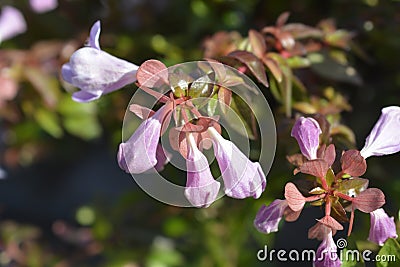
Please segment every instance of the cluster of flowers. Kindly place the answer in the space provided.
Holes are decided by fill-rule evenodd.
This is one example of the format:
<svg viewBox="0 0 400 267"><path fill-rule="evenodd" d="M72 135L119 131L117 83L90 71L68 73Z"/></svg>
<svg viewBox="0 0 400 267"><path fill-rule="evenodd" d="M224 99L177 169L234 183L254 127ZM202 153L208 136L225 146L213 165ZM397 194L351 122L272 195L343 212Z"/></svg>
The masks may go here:
<svg viewBox="0 0 400 267"><path fill-rule="evenodd" d="M127 172L134 174L143 173L153 169L159 170L169 161L160 143L160 137L164 134L171 117L176 118L179 112L185 123L177 123L170 133L170 139L179 140L177 149L186 160L187 178L185 196L194 207L207 207L216 200L221 184L212 176L207 159L200 149L212 147L199 145L211 141L221 172L225 188L224 193L233 198L260 197L266 186L266 177L259 163L250 161L244 153L232 142L223 138L221 134L221 127L216 119L201 114L193 103L189 91L182 94L174 94L173 88L168 96L159 93L145 86L137 79L138 75L148 64L143 63L141 67L113 56L101 50L99 45L100 23L98 20L91 28L88 45L76 51L71 57L69 62L62 66L62 75L64 80L81 89L73 94L73 100L80 102L88 102L99 98L103 95L119 89L124 86L138 81L138 87L156 98L163 105L155 111L136 105L131 105L129 109L144 120L128 140L120 144L117 158L120 167ZM166 67L160 62L153 60L154 64ZM187 118L189 113L192 119Z"/></svg>
<svg viewBox="0 0 400 267"><path fill-rule="evenodd" d="M10 6L3 6L2 11L0 15L0 42L13 38L17 35L25 32L27 28L27 24L22 14L19 10L14 7ZM39 13L43 13L55 9L58 5L58 0L30 0L29 2L31 7L34 12Z"/></svg>
<svg viewBox="0 0 400 267"><path fill-rule="evenodd" d="M254 221L255 226L260 232L269 233L278 231L278 225L283 216L289 222L297 220L306 202L310 202L313 206L320 206L325 204L325 216L317 221L315 225L309 229L307 236L311 239L315 238L322 241L317 251L317 259L324 259L314 262L315 266L340 266L341 262L337 255L337 248L333 240L333 236L337 230L343 230L343 226L337 221L348 222L345 210L351 211L348 235L350 235L354 218L354 213L356 209L371 215L371 223L369 235L369 240L382 246L388 238L397 238L396 227L393 217L389 217L381 207L385 204L385 197L382 191L376 188L367 188L369 180L358 177L365 173L367 167L365 159L371 156L380 156L400 152L400 140L397 135L400 130L400 107L392 106L382 109L382 114L367 138L364 146L361 151L355 150L349 150L342 153L340 161L341 169L335 176L331 166L335 161L336 155L333 143L328 146L320 145L319 136L322 132L319 123L314 119L301 117L296 121L291 134L298 142L302 155L297 155L295 174L299 172L310 175L316 178L312 189L308 191L308 196L304 196L291 181L285 185L285 200L275 199L270 205L261 207Z"/></svg>

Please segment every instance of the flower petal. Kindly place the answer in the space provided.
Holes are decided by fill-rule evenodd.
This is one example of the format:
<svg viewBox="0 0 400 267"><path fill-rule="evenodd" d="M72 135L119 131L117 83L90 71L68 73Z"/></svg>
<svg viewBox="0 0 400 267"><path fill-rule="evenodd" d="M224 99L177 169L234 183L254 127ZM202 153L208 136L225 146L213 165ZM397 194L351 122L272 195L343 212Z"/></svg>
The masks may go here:
<svg viewBox="0 0 400 267"><path fill-rule="evenodd" d="M100 98L101 94L101 92L100 91L97 95L84 91L78 91L74 93L73 92L72 98L74 101L79 102L89 102L97 99Z"/></svg>
<svg viewBox="0 0 400 267"><path fill-rule="evenodd" d="M27 28L26 22L21 12L17 9L13 7L9 6L4 6L1 13L0 18L0 43L3 41L10 39L17 35L25 32Z"/></svg>
<svg viewBox="0 0 400 267"><path fill-rule="evenodd" d="M143 121L133 134L127 141L120 144L117 157L120 168L130 173L142 173L154 167L157 162L157 147L159 142L161 127L163 120L170 110L169 110L167 106L163 106L151 117Z"/></svg>
<svg viewBox="0 0 400 267"><path fill-rule="evenodd" d="M200 151L197 147L194 139L192 134L188 132L187 136L188 148L188 153L186 161L187 171L187 179L185 191L185 196L193 206L200 208L204 208L209 206L216 200L218 192L220 187L220 183L214 179L211 173L207 159Z"/></svg>
<svg viewBox="0 0 400 267"><path fill-rule="evenodd" d="M101 30L101 26L100 21L96 21L93 25L90 31L89 44L90 47L95 48L99 50L102 48L100 48L99 39Z"/></svg>
<svg viewBox="0 0 400 267"><path fill-rule="evenodd" d="M288 206L286 200L276 199L268 206L264 205L258 210L256 217L254 221L254 225L258 231L267 234L273 232L277 232L279 223L281 220L285 210Z"/></svg>
<svg viewBox="0 0 400 267"><path fill-rule="evenodd" d="M318 123L315 119L309 117L309 118L300 117L295 123L292 129L291 136L295 138L299 145L302 154L310 160L317 158L317 152L319 144L319 136L322 132L320 127Z"/></svg>
<svg viewBox="0 0 400 267"><path fill-rule="evenodd" d="M53 10L54 9L58 6L58 1L56 0L30 0L30 5L34 12L38 13L42 13Z"/></svg>
<svg viewBox="0 0 400 267"><path fill-rule="evenodd" d="M74 52L70 59L70 61L62 66L62 75L64 80L71 84L92 95L99 96L115 91L137 80L136 75L139 66L113 56L105 52L100 49L99 40L100 32L101 28L100 21L95 22L90 31L89 45L88 47L84 47ZM82 94L88 97L82 99L94 100L98 98L91 98L86 94ZM81 98L77 97L78 101L82 102Z"/></svg>
<svg viewBox="0 0 400 267"><path fill-rule="evenodd" d="M316 253L316 257L314 261L314 266L317 267L340 267L341 265L341 261L337 253L337 247L333 239L332 235L332 231L329 230L329 233L326 234L323 240L318 248Z"/></svg>
<svg viewBox="0 0 400 267"><path fill-rule="evenodd" d="M230 141L223 138L214 127L210 127L208 130L213 142L215 155L224 181L226 194L231 197L240 199L252 196L255 198L259 198L265 189L266 183L266 177L259 163L257 162L251 162L246 155L244 155L236 145Z"/></svg>
<svg viewBox="0 0 400 267"><path fill-rule="evenodd" d="M370 228L368 240L376 243L382 246L387 239L392 238L397 238L398 236L396 232L396 225L394 221L394 217L389 217L383 209L380 208L370 213L370 219L371 223Z"/></svg>
<svg viewBox="0 0 400 267"><path fill-rule="evenodd" d="M387 155L399 152L400 150L400 107L396 106L390 106L382 109L381 115L377 122L372 129L370 135L366 139L365 145L360 152L363 157L367 158L371 156L378 156Z"/></svg>
<svg viewBox="0 0 400 267"><path fill-rule="evenodd" d="M70 62L63 65L62 69L62 73L64 80L85 91L92 94L97 95L99 91L103 94L112 92L136 81L136 71L138 66L113 56L103 51L89 47L78 49L71 57Z"/></svg>

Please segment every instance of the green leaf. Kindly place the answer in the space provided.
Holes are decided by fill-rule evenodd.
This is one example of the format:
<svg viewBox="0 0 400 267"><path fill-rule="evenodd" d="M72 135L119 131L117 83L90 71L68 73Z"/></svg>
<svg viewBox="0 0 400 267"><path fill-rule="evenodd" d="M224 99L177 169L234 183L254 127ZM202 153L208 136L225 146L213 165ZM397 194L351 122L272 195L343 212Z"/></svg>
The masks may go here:
<svg viewBox="0 0 400 267"><path fill-rule="evenodd" d="M91 116L82 116L80 117L66 117L63 122L65 129L70 133L83 139L89 140L92 139L99 137L102 131L100 125L95 117Z"/></svg>
<svg viewBox="0 0 400 267"><path fill-rule="evenodd" d="M282 97L282 99L285 109L286 116L289 117L291 116L292 102L292 75L293 77L292 71L287 62L282 56L276 53L269 53L268 56L277 62L282 73L282 81L277 83L278 87L280 90L280 94Z"/></svg>
<svg viewBox="0 0 400 267"><path fill-rule="evenodd" d="M241 120L245 127L247 134L250 139L255 139L256 134L255 129L256 125L255 124L255 118L253 113L251 109L241 97L235 94L232 94L231 107L232 109ZM238 132L238 133L243 134L242 128L240 124L236 123L232 123L230 126ZM227 110L229 111L224 114L224 115L229 124L230 118L229 120L229 115L232 111Z"/></svg>
<svg viewBox="0 0 400 267"><path fill-rule="evenodd" d="M329 55L328 51L322 51L321 53L317 54L320 62L316 62L315 57L316 59L316 54L310 54L308 57L313 64L311 65L311 69L316 73L323 77L337 81L351 83L351 84L360 85L362 82L361 78L355 69L351 66L347 64L343 64L339 62L333 58Z"/></svg>
<svg viewBox="0 0 400 267"><path fill-rule="evenodd" d="M327 172L325 177L327 182L328 186L331 186L332 184L335 180L335 175L332 169L330 167Z"/></svg>
<svg viewBox="0 0 400 267"><path fill-rule="evenodd" d="M368 187L369 180L367 179L355 177L356 178L352 178L343 180L339 180L338 185L338 191L340 192L348 195L353 192L357 194L364 190Z"/></svg>
<svg viewBox="0 0 400 267"><path fill-rule="evenodd" d="M66 130L71 134L87 140L96 138L100 136L102 130L98 121L97 116L97 111L95 103L78 103L72 100L70 96L66 96L62 98L58 106L58 110L63 117L63 124Z"/></svg>
<svg viewBox="0 0 400 267"><path fill-rule="evenodd" d="M210 117L214 115L219 102L218 99L218 95L216 94L211 98L209 99L207 107L207 112Z"/></svg>
<svg viewBox="0 0 400 267"><path fill-rule="evenodd" d="M58 138L62 137L63 133L63 131L59 123L59 119L57 115L52 111L45 109L41 108L37 110L36 110L34 114L34 118L43 129L44 130L51 135L56 138Z"/></svg>
<svg viewBox="0 0 400 267"><path fill-rule="evenodd" d="M386 241L384 245L380 250L378 254L381 260L382 261L377 261L377 266L380 267L397 267L399 266L400 258L400 245L396 239L391 238ZM387 259L384 262L383 259Z"/></svg>
<svg viewBox="0 0 400 267"><path fill-rule="evenodd" d="M311 64L310 60L308 58L297 56L293 56L295 57L288 58L287 61L288 65L292 68L305 68L310 66Z"/></svg>

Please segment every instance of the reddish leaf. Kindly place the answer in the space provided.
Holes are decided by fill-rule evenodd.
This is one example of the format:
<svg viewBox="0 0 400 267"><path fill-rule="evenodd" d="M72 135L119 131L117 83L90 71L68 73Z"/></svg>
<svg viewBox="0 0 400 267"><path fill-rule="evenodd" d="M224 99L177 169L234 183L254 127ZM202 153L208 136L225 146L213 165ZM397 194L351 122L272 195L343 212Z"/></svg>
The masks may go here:
<svg viewBox="0 0 400 267"><path fill-rule="evenodd" d="M326 148L324 144L318 151L317 154L318 158L325 160L327 162L328 166L332 166L332 165L334 162L336 157L336 153L334 144L331 144L327 147Z"/></svg>
<svg viewBox="0 0 400 267"><path fill-rule="evenodd" d="M297 211L293 211L290 207L286 207L284 211L284 217L285 221L289 222L293 222L297 220L301 213L301 210Z"/></svg>
<svg viewBox="0 0 400 267"><path fill-rule="evenodd" d="M227 55L239 61L245 65L257 79L260 82L265 86L267 87L269 86L264 66L258 57L251 53L246 51L234 51L230 53Z"/></svg>
<svg viewBox="0 0 400 267"><path fill-rule="evenodd" d="M150 59L152 60L148 60L141 64L136 74L138 82L140 85L144 85L147 87L153 87L160 83L167 83L168 79L168 75L167 68L161 61Z"/></svg>
<svg viewBox="0 0 400 267"><path fill-rule="evenodd" d="M248 34L250 43L253 50L253 52L257 57L262 58L267 48L265 41L264 36L257 31L253 30L249 30Z"/></svg>
<svg viewBox="0 0 400 267"><path fill-rule="evenodd" d="M288 161L288 162L297 167L299 167L303 165L303 163L307 161L307 158L303 155L299 153L295 154L286 156L286 158Z"/></svg>
<svg viewBox="0 0 400 267"><path fill-rule="evenodd" d="M310 239L314 239L314 238L321 241L326 237L326 232L327 234L328 229L326 225L320 222L318 222L308 230L308 238ZM335 235L337 231L334 229L332 229L332 234Z"/></svg>
<svg viewBox="0 0 400 267"><path fill-rule="evenodd" d="M341 160L342 172L343 172L352 176L359 176L363 175L366 171L367 167L366 160L363 158L358 150L348 150L342 155Z"/></svg>
<svg viewBox="0 0 400 267"><path fill-rule="evenodd" d="M267 55L261 58L266 67L270 70L274 77L279 83L282 81L282 77L283 75L278 63Z"/></svg>
<svg viewBox="0 0 400 267"><path fill-rule="evenodd" d="M290 14L291 13L286 11L279 15L279 16L276 21L276 26L278 27L282 27L287 21L290 15Z"/></svg>
<svg viewBox="0 0 400 267"><path fill-rule="evenodd" d="M343 230L343 226L333 218L331 216L327 215L322 218L323 219L317 220L317 221L328 227L329 227L333 230Z"/></svg>
<svg viewBox="0 0 400 267"><path fill-rule="evenodd" d="M289 183L286 184L285 189L285 197L288 203L288 206L294 211L301 211L304 206L305 202L305 198L300 192L294 184L289 182Z"/></svg>
<svg viewBox="0 0 400 267"><path fill-rule="evenodd" d="M219 102L221 102L220 106L222 111L225 113L230 105L232 100L232 91L223 87L220 87L218 92L218 96Z"/></svg>
<svg viewBox="0 0 400 267"><path fill-rule="evenodd" d="M323 32L319 29L312 27L299 23L289 23L291 24L284 25L281 30L285 31L290 32L295 39L300 39L313 37L311 38L322 38L323 36Z"/></svg>
<svg viewBox="0 0 400 267"><path fill-rule="evenodd" d="M383 192L380 189L376 188L368 188L353 199L352 203L354 207L354 208L358 209L363 212L368 213L369 213L381 207L385 204L385 196Z"/></svg>
<svg viewBox="0 0 400 267"><path fill-rule="evenodd" d="M305 162L303 165L298 168L301 170L299 171L303 173L312 175L316 177L325 177L326 174L329 168L329 167L325 160L319 159L315 159L317 160L313 160Z"/></svg>
<svg viewBox="0 0 400 267"><path fill-rule="evenodd" d="M324 143L328 143L330 136L330 124L327 120L325 116L320 114L315 114L311 116L311 117L315 119L318 123L319 124L322 131L322 132L320 135L320 142Z"/></svg>
<svg viewBox="0 0 400 267"><path fill-rule="evenodd" d="M133 104L129 106L129 110L135 114L135 115L144 120L152 116L155 112L152 110L146 107L141 106L137 104Z"/></svg>

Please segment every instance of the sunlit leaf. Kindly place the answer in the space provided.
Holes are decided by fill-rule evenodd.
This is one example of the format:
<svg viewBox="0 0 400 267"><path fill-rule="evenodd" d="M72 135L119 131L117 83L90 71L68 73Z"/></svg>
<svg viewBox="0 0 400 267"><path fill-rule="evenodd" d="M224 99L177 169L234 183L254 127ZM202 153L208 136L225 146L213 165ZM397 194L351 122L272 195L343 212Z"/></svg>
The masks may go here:
<svg viewBox="0 0 400 267"><path fill-rule="evenodd" d="M228 57L231 57L236 59L245 65L250 71L257 79L262 84L267 87L269 86L264 66L259 58L258 58L253 54L249 52L245 51L235 51L228 54Z"/></svg>
<svg viewBox="0 0 400 267"><path fill-rule="evenodd" d="M378 253L380 257L380 259L387 259L389 260L385 260L377 261L377 266L380 267L397 267L400 261L400 245L396 239L390 238L385 242L385 243Z"/></svg>
<svg viewBox="0 0 400 267"><path fill-rule="evenodd" d="M35 110L34 116L39 125L48 133L53 136L53 137L58 138L62 137L63 133L63 131L60 125L59 119L56 113L53 112L49 110L40 108L36 112Z"/></svg>

